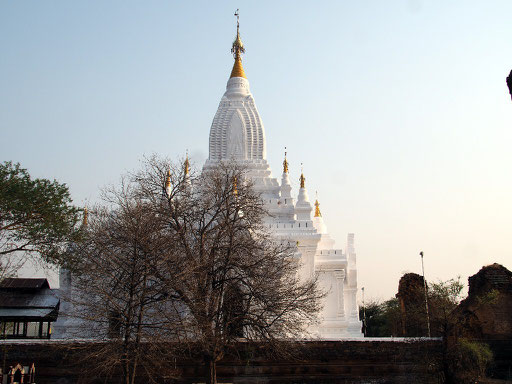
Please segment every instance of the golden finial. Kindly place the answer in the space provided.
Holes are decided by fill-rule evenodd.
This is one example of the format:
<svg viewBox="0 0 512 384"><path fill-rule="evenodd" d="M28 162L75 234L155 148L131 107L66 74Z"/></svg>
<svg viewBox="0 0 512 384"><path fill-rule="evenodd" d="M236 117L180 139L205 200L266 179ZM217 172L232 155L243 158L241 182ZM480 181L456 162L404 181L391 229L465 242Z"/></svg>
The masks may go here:
<svg viewBox="0 0 512 384"><path fill-rule="evenodd" d="M305 178L303 174L303 168L301 163L301 175L299 180L300 182L300 188L305 188Z"/></svg>
<svg viewBox="0 0 512 384"><path fill-rule="evenodd" d="M170 188L171 186L171 172L169 168L168 170L166 180L165 186L166 188Z"/></svg>
<svg viewBox="0 0 512 384"><path fill-rule="evenodd" d="M318 196L316 196L316 200L314 206L315 204L315 213L314 217L321 217L320 205L318 201ZM317 192L316 195L318 195Z"/></svg>
<svg viewBox="0 0 512 384"><path fill-rule="evenodd" d="M189 165L190 167L188 156L188 151L187 149L186 155L186 159L184 163L184 171L185 175L189 175Z"/></svg>
<svg viewBox="0 0 512 384"><path fill-rule="evenodd" d="M246 78L244 70L242 65L241 54L245 53L245 49L240 37L239 28L239 9L237 9L234 15L236 16L237 20L237 34L235 39L232 45L231 53L234 55L235 61L230 77L231 78L235 77L239 77Z"/></svg>
<svg viewBox="0 0 512 384"><path fill-rule="evenodd" d="M83 216L82 227L86 227L88 223L88 210L87 206L85 206L83 212Z"/></svg>
<svg viewBox="0 0 512 384"><path fill-rule="evenodd" d="M165 192L168 198L170 198L172 190L171 183L171 172L170 168L169 168L167 173L165 185Z"/></svg>
<svg viewBox="0 0 512 384"><path fill-rule="evenodd" d="M283 163L283 173L287 173L289 172L288 167L287 157L285 156L287 156L286 147L285 148L285 155Z"/></svg>
<svg viewBox="0 0 512 384"><path fill-rule="evenodd" d="M235 176L233 180L233 195L237 196L238 195L237 182L237 177Z"/></svg>

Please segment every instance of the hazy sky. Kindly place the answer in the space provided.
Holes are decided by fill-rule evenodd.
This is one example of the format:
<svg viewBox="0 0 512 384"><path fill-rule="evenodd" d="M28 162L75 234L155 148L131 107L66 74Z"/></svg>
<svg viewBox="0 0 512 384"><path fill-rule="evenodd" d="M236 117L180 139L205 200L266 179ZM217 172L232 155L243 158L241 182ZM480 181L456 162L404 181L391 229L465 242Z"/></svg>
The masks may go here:
<svg viewBox="0 0 512 384"><path fill-rule="evenodd" d="M137 168L143 155L155 153L173 158L183 157L187 147L198 167L207 158L209 129L234 61L229 51L235 34L234 10L240 8L241 35L247 49L243 64L266 130L268 159L276 177L280 175L284 146L288 147L291 174L296 194L302 161L311 199L317 190L323 216L338 246L344 249L347 232L355 232L360 286L366 286L367 297L386 299L394 294L403 271L421 272L419 251L424 250L427 279L447 279L461 274L464 281L484 264L499 262L512 269L512 103L504 80L512 68L512 1L431 0L363 1L199 1L64 1L0 1L0 160L18 161L36 177L55 178L68 184L77 205L97 201L100 186L117 182L121 174Z"/></svg>

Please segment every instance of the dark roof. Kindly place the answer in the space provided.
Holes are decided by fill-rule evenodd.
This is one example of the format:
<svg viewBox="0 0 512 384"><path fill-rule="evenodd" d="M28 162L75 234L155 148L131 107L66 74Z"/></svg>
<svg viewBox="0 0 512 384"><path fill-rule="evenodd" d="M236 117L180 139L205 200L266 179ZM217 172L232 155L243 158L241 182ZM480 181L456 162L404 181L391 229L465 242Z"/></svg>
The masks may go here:
<svg viewBox="0 0 512 384"><path fill-rule="evenodd" d="M0 319L5 320L32 320L43 319L51 321L56 321L58 313L58 309L42 308L33 308L29 309L23 308L0 308Z"/></svg>
<svg viewBox="0 0 512 384"><path fill-rule="evenodd" d="M0 308L56 308L60 301L55 291L48 289L44 289L37 292L32 293L25 291L0 291Z"/></svg>
<svg viewBox="0 0 512 384"><path fill-rule="evenodd" d="M37 289L50 288L48 281L44 278L6 278L0 282L0 289Z"/></svg>
<svg viewBox="0 0 512 384"><path fill-rule="evenodd" d="M3 320L17 318L47 318L55 320L57 316L60 304L60 301L56 291L51 289L46 279L42 278L7 278L0 282L0 319Z"/></svg>

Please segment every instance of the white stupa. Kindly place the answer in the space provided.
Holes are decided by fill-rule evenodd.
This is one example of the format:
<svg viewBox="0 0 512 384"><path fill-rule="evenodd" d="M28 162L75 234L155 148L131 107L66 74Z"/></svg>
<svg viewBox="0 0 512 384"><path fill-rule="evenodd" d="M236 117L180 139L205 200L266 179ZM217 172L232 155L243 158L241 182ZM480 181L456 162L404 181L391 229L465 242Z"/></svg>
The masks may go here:
<svg viewBox="0 0 512 384"><path fill-rule="evenodd" d="M237 21L237 34L231 50L235 61L226 89L212 123L209 140L209 157L203 168L208 170L223 161L229 162L234 160L244 166L253 182L256 190L260 193L271 216L266 219L268 225L281 240L297 243L302 266L301 273L304 278L318 275L320 286L327 292L319 326L312 331L321 338L332 339L347 337L362 337L361 328L356 300L357 284L356 255L354 249L354 234L348 234L346 251L334 248L334 240L329 236L320 211L318 201L316 201L314 215L305 185L305 177L301 171L300 184L297 199L293 197L288 172L289 165L285 156L283 164L283 172L280 183L273 177L266 159L266 147L264 127L255 104L242 64L241 56L245 51L239 32L239 26Z"/></svg>
<svg viewBox="0 0 512 384"><path fill-rule="evenodd" d="M234 160L243 165L247 170L247 177L251 178L257 191L260 192L270 216L266 218L266 223L281 241L297 244L298 254L301 264L301 277L308 278L317 275L322 289L328 292L320 317L318 326L310 330L312 334L324 339L337 339L351 337L363 337L356 300L357 284L356 255L354 249L354 234L348 234L346 251L334 248L334 240L329 236L321 214L318 201L316 201L314 215L312 205L309 200L304 176L301 171L299 191L296 200L293 195L288 172L289 165L285 155L280 183L273 177L266 159L266 148L264 127L253 98L242 65L241 54L245 52L237 24L237 34L232 49L235 61L226 89L212 123L209 141L209 157L204 165L204 169L214 168L222 161L230 162ZM60 316L54 326L53 338L93 337L83 332L83 324L72 315L80 310L66 299L77 294L70 271L61 268L59 275L62 307L61 311L69 316ZM188 171L188 156L185 167ZM165 187L170 188L169 181Z"/></svg>

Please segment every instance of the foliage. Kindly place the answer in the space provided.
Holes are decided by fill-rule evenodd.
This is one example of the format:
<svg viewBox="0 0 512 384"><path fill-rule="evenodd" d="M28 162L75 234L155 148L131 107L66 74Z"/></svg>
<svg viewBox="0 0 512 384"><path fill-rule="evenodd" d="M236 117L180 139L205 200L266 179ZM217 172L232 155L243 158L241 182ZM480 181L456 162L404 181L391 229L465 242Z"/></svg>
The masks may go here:
<svg viewBox="0 0 512 384"><path fill-rule="evenodd" d="M454 324L455 318L453 315L453 311L455 310L461 299L461 294L464 286L460 281L460 276L455 279L451 279L446 281L440 281L430 284L428 296L429 304L429 310L432 335L437 336L446 337L450 327Z"/></svg>
<svg viewBox="0 0 512 384"><path fill-rule="evenodd" d="M66 246L78 233L75 227L79 219L79 210L72 205L72 201L67 186L58 182L45 179L32 179L27 170L11 162L0 163L0 256L13 256L21 253L25 258L39 256L46 262L55 263L62 261L61 257Z"/></svg>
<svg viewBox="0 0 512 384"><path fill-rule="evenodd" d="M398 327L400 319L400 310L398 301L395 297L382 303L375 301L373 301L365 305L365 311L362 306L359 309L359 313L360 319L366 318L365 323L365 337L384 337L397 336L398 332Z"/></svg>
<svg viewBox="0 0 512 384"><path fill-rule="evenodd" d="M371 302L366 305L366 337L383 337L403 335L403 331L400 328L404 316L408 318L407 326L422 329L421 327L417 327L417 323L426 324L426 316L424 302L421 298L423 295L423 291L416 302L409 302L402 308L400 308L399 300L395 298L390 299L382 303L375 302ZM460 278L431 283L428 290L428 298L430 321L433 336L444 336L454 320L452 313L460 301L463 287ZM360 306L360 318L363 318L363 310ZM423 336L426 334L418 334L412 336ZM407 329L405 334L409 334ZM400 313L403 311L407 313Z"/></svg>
<svg viewBox="0 0 512 384"><path fill-rule="evenodd" d="M492 352L487 344L471 341L467 339L460 338L457 343L448 349L445 362L447 369L446 381L450 383L473 383L480 378L484 377L486 369L493 360L493 356Z"/></svg>
<svg viewBox="0 0 512 384"><path fill-rule="evenodd" d="M479 306L486 305L494 305L498 303L498 300L500 296L500 291L496 289L491 289L491 290L477 297L477 302Z"/></svg>
<svg viewBox="0 0 512 384"><path fill-rule="evenodd" d="M435 283L430 283L429 294L429 298L444 301L448 304L448 303L455 306L460 302L461 298L461 294L464 287L463 283L460 280L460 275L455 279L450 279L446 281L439 281Z"/></svg>
<svg viewBox="0 0 512 384"><path fill-rule="evenodd" d="M428 288L428 303L432 336L443 337L443 346L442 355L439 359L428 355L425 360L428 366L434 365L443 372L445 383L473 383L478 379L484 376L486 369L492 361L493 355L488 345L467 339L455 339L449 335L457 324L458 318L456 310L461 300L461 294L464 287L459 278L431 283ZM414 298L400 309L398 300L391 299L383 303L371 302L366 306L366 337L385 337L403 333L398 327L401 318L407 317L409 326L417 324L410 320L426 322L426 316L424 304L421 298L420 292L405 292L405 296ZM478 304L495 303L500 293L496 290L491 290L485 295L478 298ZM363 318L363 309L360 307L360 318Z"/></svg>
<svg viewBox="0 0 512 384"><path fill-rule="evenodd" d="M443 337L443 351L441 363L446 383L473 383L480 378L484 376L487 368L492 361L493 357L492 353L488 345L464 338L456 339L450 336L453 332L454 328L458 326L458 316L456 310L461 300L461 294L463 289L463 285L460 281L460 277L444 281L440 281L431 284L429 292L429 303L432 335ZM480 299L484 301L491 301L495 299L496 294L491 292L488 296Z"/></svg>

